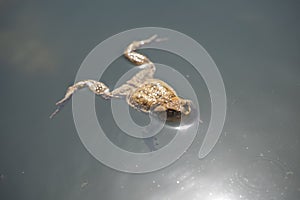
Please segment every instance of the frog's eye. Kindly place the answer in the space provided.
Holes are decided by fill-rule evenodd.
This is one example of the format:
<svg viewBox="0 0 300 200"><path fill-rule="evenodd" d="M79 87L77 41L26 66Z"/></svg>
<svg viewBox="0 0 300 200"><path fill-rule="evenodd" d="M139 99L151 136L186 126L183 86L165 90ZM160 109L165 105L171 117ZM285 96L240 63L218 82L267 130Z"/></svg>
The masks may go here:
<svg viewBox="0 0 300 200"><path fill-rule="evenodd" d="M183 107L184 110L189 110L190 109L190 105L188 104L184 104Z"/></svg>
<svg viewBox="0 0 300 200"><path fill-rule="evenodd" d="M188 115L191 111L191 107L190 103L186 103L184 104L183 104L181 108L181 112L185 115Z"/></svg>
<svg viewBox="0 0 300 200"><path fill-rule="evenodd" d="M189 100L184 100L183 102L182 100L181 108L181 112L185 115L186 115L190 114L191 110L191 106L192 102Z"/></svg>

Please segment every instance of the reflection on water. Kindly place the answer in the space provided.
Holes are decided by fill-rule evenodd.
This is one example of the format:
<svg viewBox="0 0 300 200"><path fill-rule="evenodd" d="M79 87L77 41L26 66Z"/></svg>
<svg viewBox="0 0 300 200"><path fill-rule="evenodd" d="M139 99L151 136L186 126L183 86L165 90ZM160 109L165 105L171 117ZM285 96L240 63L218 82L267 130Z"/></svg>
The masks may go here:
<svg viewBox="0 0 300 200"><path fill-rule="evenodd" d="M227 184L226 182L226 187L230 193L240 193L242 196L247 197L251 196L251 199L255 200L276 199L286 199L287 191L287 186L290 185L290 179L292 174L293 174L283 162L278 159L274 159L263 155L258 155L255 160L250 161L245 167L234 173L233 177L229 178Z"/></svg>
<svg viewBox="0 0 300 200"><path fill-rule="evenodd" d="M149 151L154 151L159 149L167 145L166 140L169 142L174 138L176 134L189 134L189 128L191 128L197 126L201 123L199 116L199 111L197 110L193 107L190 114L186 116L182 115L180 119L177 121L161 121L165 118L163 117L158 118L152 120L156 122L157 123L164 124L164 128L155 136L143 139L145 143L149 149ZM155 127L155 122L154 125ZM168 137L163 137L166 136Z"/></svg>
<svg viewBox="0 0 300 200"><path fill-rule="evenodd" d="M199 126L198 135L203 130L202 125L199 121L199 113L196 109L192 109L190 115L182 117L181 121L173 122L163 121L159 118L151 115L149 124L142 124L141 127L145 127L145 129L142 129L143 133L136 134L134 133L127 134L115 123L111 123L115 121L110 111L107 111L105 119L100 115L100 111L98 116L101 126L109 139L116 145L125 150L132 152L143 152L143 153L157 150L169 144L174 138L178 134L184 135L185 134L191 134L188 130L193 130ZM149 115L135 110L130 107L131 116L134 122L134 123L138 124L149 121ZM116 103L127 106L125 102L120 101ZM143 139L136 137L131 136L134 135L142 135ZM156 130L158 130L157 135L156 133L153 137L151 133ZM102 104L98 111L107 106ZM104 121L111 121L109 124Z"/></svg>

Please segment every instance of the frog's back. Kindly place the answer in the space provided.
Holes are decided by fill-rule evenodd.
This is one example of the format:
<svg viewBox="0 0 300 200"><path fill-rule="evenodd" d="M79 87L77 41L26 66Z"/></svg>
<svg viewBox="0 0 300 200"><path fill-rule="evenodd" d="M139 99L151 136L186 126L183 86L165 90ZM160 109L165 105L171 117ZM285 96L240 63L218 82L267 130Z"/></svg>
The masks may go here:
<svg viewBox="0 0 300 200"><path fill-rule="evenodd" d="M145 83L141 84L141 86L132 91L127 98L127 100L128 104L134 108L135 108L144 112L149 112L152 106L157 105L163 105L170 101L172 98L177 96L176 92L166 83L160 80L156 79L148 79Z"/></svg>

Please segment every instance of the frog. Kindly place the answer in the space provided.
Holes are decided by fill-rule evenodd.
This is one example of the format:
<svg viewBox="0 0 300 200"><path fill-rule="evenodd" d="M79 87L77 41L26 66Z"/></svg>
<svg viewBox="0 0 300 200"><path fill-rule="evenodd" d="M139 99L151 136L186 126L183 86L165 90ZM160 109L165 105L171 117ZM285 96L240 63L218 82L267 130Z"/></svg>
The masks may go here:
<svg viewBox="0 0 300 200"><path fill-rule="evenodd" d="M50 116L51 120L56 115L71 98L74 93L80 89L87 88L95 94L100 96L105 99L113 99L111 98L125 99L129 106L141 112L153 114L167 121L175 122L180 120L182 116L188 116L191 112L192 101L178 96L175 90L170 85L163 81L154 77L156 69L155 64L146 56L136 51L142 46L154 42L160 42L168 39L166 38L160 38L156 35L154 35L149 38L131 42L124 51L124 55L129 61L137 66L140 70L134 76L119 87L111 91L108 86L101 82L94 80L82 80L68 87L64 97L56 103L57 108Z"/></svg>

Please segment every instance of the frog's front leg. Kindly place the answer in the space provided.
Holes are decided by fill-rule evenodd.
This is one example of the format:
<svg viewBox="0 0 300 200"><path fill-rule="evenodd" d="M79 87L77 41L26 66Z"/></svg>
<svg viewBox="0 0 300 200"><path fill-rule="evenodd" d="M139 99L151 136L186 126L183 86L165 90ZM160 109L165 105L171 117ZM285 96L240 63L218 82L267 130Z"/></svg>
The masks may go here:
<svg viewBox="0 0 300 200"><path fill-rule="evenodd" d="M50 119L51 118L57 114L63 107L77 90L87 87L94 93L97 95L101 95L103 97L107 99L107 98L118 97L117 95L113 95L109 90L109 89L104 83L93 80L83 80L85 81L80 81L71 86L67 89L66 93L63 99L62 99L56 103L57 107L57 109L50 115Z"/></svg>

